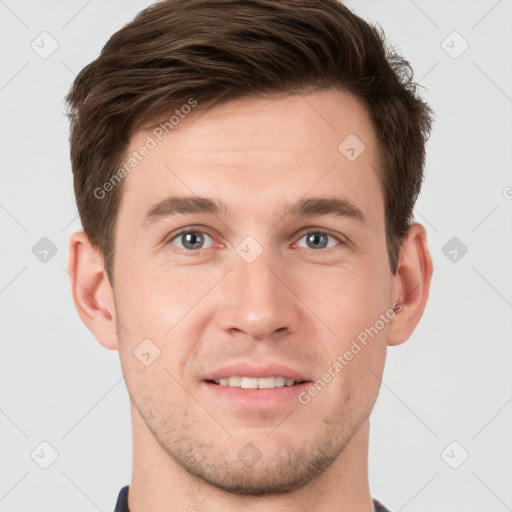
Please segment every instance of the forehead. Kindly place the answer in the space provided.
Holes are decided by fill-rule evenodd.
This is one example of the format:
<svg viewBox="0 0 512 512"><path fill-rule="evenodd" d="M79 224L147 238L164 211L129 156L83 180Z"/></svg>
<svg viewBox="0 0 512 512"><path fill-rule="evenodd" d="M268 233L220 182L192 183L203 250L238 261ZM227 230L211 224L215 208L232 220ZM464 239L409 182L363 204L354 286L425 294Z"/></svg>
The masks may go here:
<svg viewBox="0 0 512 512"><path fill-rule="evenodd" d="M337 90L327 90L304 95L295 95L270 99L248 99L230 102L216 106L209 110L201 110L201 105L187 115L175 116L172 123L162 124L158 127L136 133L131 142L127 155L134 165L126 175L119 217L141 225L149 208L169 195L182 194L218 198L242 215L251 215L265 207L265 212L284 201L295 202L310 193L314 195L336 194L351 199L367 214L382 215L382 200L377 172L377 151L375 134L364 105L351 94Z"/></svg>

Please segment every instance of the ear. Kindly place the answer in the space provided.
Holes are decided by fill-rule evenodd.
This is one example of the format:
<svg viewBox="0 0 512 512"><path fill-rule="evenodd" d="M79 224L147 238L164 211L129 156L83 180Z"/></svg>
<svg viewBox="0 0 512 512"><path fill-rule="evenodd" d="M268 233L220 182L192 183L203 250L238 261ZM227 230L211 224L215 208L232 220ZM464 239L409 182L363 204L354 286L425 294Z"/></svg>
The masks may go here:
<svg viewBox="0 0 512 512"><path fill-rule="evenodd" d="M84 231L80 230L72 234L69 241L68 270L72 292L73 300L79 316L101 345L109 349L117 350L119 346L116 328L114 294L103 264L103 259L98 249L92 245Z"/></svg>
<svg viewBox="0 0 512 512"><path fill-rule="evenodd" d="M432 262L428 247L425 228L420 223L413 223L410 227L407 238L404 242L400 251L398 267L395 274L398 306L395 316L389 325L387 345L391 346L398 345L406 341L411 335L423 314L427 302L433 269Z"/></svg>

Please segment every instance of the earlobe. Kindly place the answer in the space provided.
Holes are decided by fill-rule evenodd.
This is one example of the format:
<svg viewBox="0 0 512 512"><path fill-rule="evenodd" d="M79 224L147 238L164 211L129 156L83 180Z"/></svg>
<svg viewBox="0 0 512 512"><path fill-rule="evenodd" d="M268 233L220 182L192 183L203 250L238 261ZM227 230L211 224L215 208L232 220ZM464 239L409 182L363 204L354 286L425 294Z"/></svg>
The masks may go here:
<svg viewBox="0 0 512 512"><path fill-rule="evenodd" d="M97 248L92 245L84 231L80 230L72 234L69 241L68 270L74 304L81 319L96 338L100 344L109 349L117 350L119 347L114 315L115 307L113 291L103 266L101 256Z"/></svg>
<svg viewBox="0 0 512 512"><path fill-rule="evenodd" d="M397 281L398 296L396 301L399 305L399 311L395 310L395 316L388 329L388 346L398 345L406 341L412 334L423 314L428 298L432 272L432 262L427 242L426 232L422 224L412 223L408 235L401 248L398 267L395 277Z"/></svg>

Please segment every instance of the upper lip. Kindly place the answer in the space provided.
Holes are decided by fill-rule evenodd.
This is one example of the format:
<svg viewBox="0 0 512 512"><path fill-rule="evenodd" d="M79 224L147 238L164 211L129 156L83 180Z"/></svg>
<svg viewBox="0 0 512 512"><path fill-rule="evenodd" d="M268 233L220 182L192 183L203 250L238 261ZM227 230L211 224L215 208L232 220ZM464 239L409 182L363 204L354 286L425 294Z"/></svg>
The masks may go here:
<svg viewBox="0 0 512 512"><path fill-rule="evenodd" d="M203 376L203 380L218 380L222 378L227 378L233 376L250 377L254 378L259 377L265 377L278 376L293 380L297 382L307 381L311 380L301 372L281 364L269 362L265 364L244 363L232 364L209 372Z"/></svg>

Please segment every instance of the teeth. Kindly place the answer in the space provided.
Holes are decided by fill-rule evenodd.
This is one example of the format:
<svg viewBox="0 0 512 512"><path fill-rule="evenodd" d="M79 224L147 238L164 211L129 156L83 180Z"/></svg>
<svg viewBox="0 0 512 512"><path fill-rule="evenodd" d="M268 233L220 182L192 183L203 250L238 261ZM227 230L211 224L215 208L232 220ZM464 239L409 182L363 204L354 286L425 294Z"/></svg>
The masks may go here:
<svg viewBox="0 0 512 512"><path fill-rule="evenodd" d="M233 376L228 378L228 385L231 387L240 387L241 385L241 377L237 376Z"/></svg>
<svg viewBox="0 0 512 512"><path fill-rule="evenodd" d="M279 376L263 377L257 378L242 376L232 376L228 378L222 378L213 382L221 386L238 387L244 389L268 389L294 385L295 381L293 379L289 379Z"/></svg>
<svg viewBox="0 0 512 512"><path fill-rule="evenodd" d="M283 387L285 384L286 379L283 377L275 377L275 386L278 387Z"/></svg>
<svg viewBox="0 0 512 512"><path fill-rule="evenodd" d="M242 377L241 380L240 387L244 389L257 389L258 387L258 383L259 379L257 378Z"/></svg>
<svg viewBox="0 0 512 512"><path fill-rule="evenodd" d="M264 378L261 378L257 379L258 383L258 388L261 389L265 389L274 388L275 386L275 377L268 377Z"/></svg>

